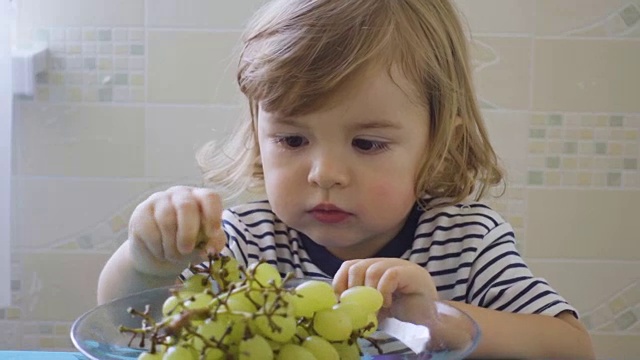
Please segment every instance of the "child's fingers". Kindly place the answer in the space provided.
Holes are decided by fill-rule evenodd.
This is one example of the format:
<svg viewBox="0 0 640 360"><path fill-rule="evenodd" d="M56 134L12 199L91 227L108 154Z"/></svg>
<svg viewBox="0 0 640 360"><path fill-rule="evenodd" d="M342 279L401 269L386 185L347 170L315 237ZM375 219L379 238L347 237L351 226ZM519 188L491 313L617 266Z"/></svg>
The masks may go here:
<svg viewBox="0 0 640 360"><path fill-rule="evenodd" d="M332 281L332 285L336 294L340 294L348 288L348 282L349 278L348 273L348 269L351 261L345 261L338 270L334 276Z"/></svg>
<svg viewBox="0 0 640 360"><path fill-rule="evenodd" d="M385 307L391 307L393 302L393 295L401 285L400 282L402 277L401 275L403 268L398 266L386 269L377 280L375 286L382 295L384 300L383 305Z"/></svg>
<svg viewBox="0 0 640 360"><path fill-rule="evenodd" d="M214 192L212 190L199 188L200 189L194 189L194 195L198 200L199 206L201 207L202 217L202 223L206 236L212 237L221 224L222 208L220 197Z"/></svg>
<svg viewBox="0 0 640 360"><path fill-rule="evenodd" d="M207 243L203 246L207 251L218 252L222 250L226 243L226 237L221 229L222 203L218 194L211 190L202 188L198 188L193 190L194 195L198 200L202 217L201 222L201 226L204 231Z"/></svg>
<svg viewBox="0 0 640 360"><path fill-rule="evenodd" d="M188 193L179 193L172 197L173 206L176 212L177 225L176 234L176 248L180 255L189 255L195 250L199 232L201 219L198 202Z"/></svg>
<svg viewBox="0 0 640 360"><path fill-rule="evenodd" d="M176 244L177 222L177 213L171 201L160 201L155 204L154 213L155 221L161 232L160 247L163 252L161 259L167 259L165 260L175 261L178 259L179 255Z"/></svg>
<svg viewBox="0 0 640 360"><path fill-rule="evenodd" d="M205 246L206 251L212 253L218 253L223 250L227 243L227 238L225 233L223 229L219 226L209 238L208 242Z"/></svg>
<svg viewBox="0 0 640 360"><path fill-rule="evenodd" d="M359 285L364 285L365 281L366 269L377 259L360 259L356 260L344 261L334 277L333 284L334 290L339 294L351 287Z"/></svg>
<svg viewBox="0 0 640 360"><path fill-rule="evenodd" d="M140 248L141 247L153 257L157 259L163 259L163 250L160 244L162 236L161 232L154 217L154 211L151 203L141 203L133 212L129 226L129 230L132 241Z"/></svg>

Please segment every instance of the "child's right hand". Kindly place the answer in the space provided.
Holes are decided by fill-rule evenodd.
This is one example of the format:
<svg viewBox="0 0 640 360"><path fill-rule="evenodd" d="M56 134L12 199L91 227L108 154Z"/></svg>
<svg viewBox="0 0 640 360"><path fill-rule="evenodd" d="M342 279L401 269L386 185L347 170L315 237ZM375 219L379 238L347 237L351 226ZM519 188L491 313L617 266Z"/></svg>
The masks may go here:
<svg viewBox="0 0 640 360"><path fill-rule="evenodd" d="M195 264L206 260L208 252L217 253L223 249L226 243L226 237L221 227L222 202L219 196L214 192L208 189L180 186L176 186L164 191L155 193L137 206L133 212L129 224L129 254L136 270L142 273L157 276L175 276L181 272L191 263Z"/></svg>

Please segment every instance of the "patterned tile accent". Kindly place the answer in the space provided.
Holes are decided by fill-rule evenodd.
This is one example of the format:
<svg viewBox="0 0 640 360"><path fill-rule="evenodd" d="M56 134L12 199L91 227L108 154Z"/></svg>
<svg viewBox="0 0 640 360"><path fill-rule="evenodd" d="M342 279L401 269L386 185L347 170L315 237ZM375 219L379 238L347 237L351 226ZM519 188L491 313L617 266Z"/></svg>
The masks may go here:
<svg viewBox="0 0 640 360"><path fill-rule="evenodd" d="M27 349L37 349L65 351L76 351L69 337L70 328L75 319L60 322L32 321L23 319L23 314L27 313L40 296L42 281L37 278L31 279L31 288L27 289L22 286L25 274L20 271L22 262L20 255L33 250L25 250L15 251L15 244L12 254L12 271L11 276L12 306L0 308L0 349L10 349L14 350ZM57 253L76 253L80 255L90 253L112 253L126 240L128 219L136 206L154 192L167 189L171 184L160 182L154 184L146 191L122 206L120 210L108 218L71 236L55 240L41 247L37 251L45 251L53 256ZM185 184L195 186L199 184Z"/></svg>
<svg viewBox="0 0 640 360"><path fill-rule="evenodd" d="M527 185L572 188L631 189L640 189L640 173L639 169L640 149L640 134L639 119L635 117L591 115L535 114L530 122L528 153L529 153L527 181Z"/></svg>
<svg viewBox="0 0 640 360"><path fill-rule="evenodd" d="M591 333L598 334L612 334L621 335L625 334L640 335L640 281L636 281L608 299L606 302L591 310L582 314L583 321Z"/></svg>
<svg viewBox="0 0 640 360"><path fill-rule="evenodd" d="M589 25L569 31L564 35L571 36L585 36L589 37L594 36L602 36L599 34L604 34L608 37L620 37L629 34L640 26L640 6L637 4L629 3L610 14L606 15L597 21Z"/></svg>
<svg viewBox="0 0 640 360"><path fill-rule="evenodd" d="M146 54L144 29L137 28L47 28L37 29L33 35L36 40L48 42L50 49L49 60L46 71L38 75L35 97L36 101L48 102L95 103L112 103L145 102L145 82Z"/></svg>
<svg viewBox="0 0 640 360"><path fill-rule="evenodd" d="M511 224L514 230L516 239L516 247L521 254L525 254L526 214L526 189L519 187L510 187L505 189L499 188L492 189L492 193L484 198L483 201L502 216ZM504 190L503 194L500 193Z"/></svg>
<svg viewBox="0 0 640 360"><path fill-rule="evenodd" d="M72 322L14 321L0 319L0 349L18 350L41 349L39 350L70 351L76 351L69 336Z"/></svg>

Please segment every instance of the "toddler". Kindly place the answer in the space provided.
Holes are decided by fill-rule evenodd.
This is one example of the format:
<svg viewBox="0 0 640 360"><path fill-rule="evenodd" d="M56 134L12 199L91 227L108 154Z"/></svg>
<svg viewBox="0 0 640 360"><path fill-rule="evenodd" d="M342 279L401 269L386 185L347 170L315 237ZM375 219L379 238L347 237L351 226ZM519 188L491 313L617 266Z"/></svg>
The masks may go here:
<svg viewBox="0 0 640 360"><path fill-rule="evenodd" d="M473 356L496 358L593 358L590 338L573 308L542 279L534 277L516 250L513 228L495 212L478 201L489 188L502 182L502 174L483 125L472 82L465 34L451 0L275 0L265 5L248 25L237 72L238 85L249 101L250 116L224 148L209 145L198 156L209 186L205 188L175 187L152 195L134 210L129 225L129 237L105 265L98 284L99 303L151 287L169 285L190 275L188 263L201 263L209 251L234 256L244 267L263 258L284 274L331 279L337 293L356 285L369 285L381 290L389 313L404 321L417 321L434 300L444 301L468 313L479 325L483 336ZM239 194L252 188L263 188L267 199L222 209L222 196Z"/></svg>

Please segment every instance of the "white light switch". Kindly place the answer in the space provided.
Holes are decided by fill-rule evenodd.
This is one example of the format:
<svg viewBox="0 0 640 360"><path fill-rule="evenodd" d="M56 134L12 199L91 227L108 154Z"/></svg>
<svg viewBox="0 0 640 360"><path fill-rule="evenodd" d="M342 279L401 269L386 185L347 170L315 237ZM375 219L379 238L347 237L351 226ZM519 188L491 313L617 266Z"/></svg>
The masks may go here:
<svg viewBox="0 0 640 360"><path fill-rule="evenodd" d="M28 47L12 48L13 94L20 95L33 96L35 89L36 75L46 69L47 61L47 51L48 47L46 43L35 43Z"/></svg>

